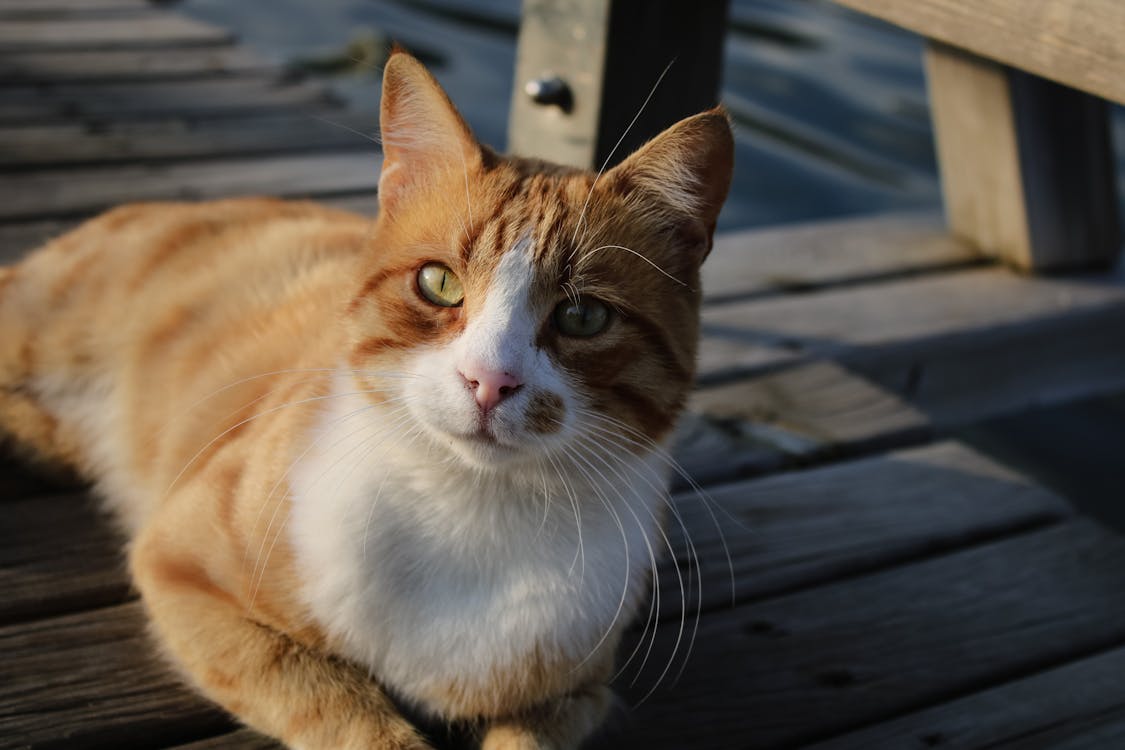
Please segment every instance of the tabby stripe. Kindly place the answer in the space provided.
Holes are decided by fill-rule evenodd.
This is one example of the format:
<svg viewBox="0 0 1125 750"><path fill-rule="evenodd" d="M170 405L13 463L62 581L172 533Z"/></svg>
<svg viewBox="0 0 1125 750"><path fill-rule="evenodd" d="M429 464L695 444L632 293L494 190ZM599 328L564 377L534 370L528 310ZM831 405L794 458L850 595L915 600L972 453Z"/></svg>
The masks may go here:
<svg viewBox="0 0 1125 750"><path fill-rule="evenodd" d="M351 360L354 365L387 349L395 349L406 348L406 344L402 340L386 337L374 336L364 340L353 349Z"/></svg>
<svg viewBox="0 0 1125 750"><path fill-rule="evenodd" d="M658 439L672 426L672 416L659 404L632 386L622 383L612 385L610 390L616 401L629 409L640 424L644 433L653 439Z"/></svg>
<svg viewBox="0 0 1125 750"><path fill-rule="evenodd" d="M660 359L662 363L671 373L670 377L681 382L691 381L694 371L681 363L677 354L677 350L663 329L655 324L652 320L641 314L633 314L628 317L627 321L639 328L642 336L650 347L666 355Z"/></svg>

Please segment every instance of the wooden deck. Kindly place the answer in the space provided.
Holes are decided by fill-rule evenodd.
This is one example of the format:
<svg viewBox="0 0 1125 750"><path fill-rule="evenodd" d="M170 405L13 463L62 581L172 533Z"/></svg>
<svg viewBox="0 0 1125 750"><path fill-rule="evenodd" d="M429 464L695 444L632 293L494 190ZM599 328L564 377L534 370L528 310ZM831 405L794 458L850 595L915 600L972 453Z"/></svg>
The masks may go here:
<svg viewBox="0 0 1125 750"><path fill-rule="evenodd" d="M675 453L720 509L715 517L683 481L676 502L700 563L694 568L682 528L672 529L678 553L665 563L658 632L635 630L622 658L637 650L617 685L623 701L596 748L1105 748L1125 746L1125 540L1079 515L1059 497L945 436L987 417L1125 388L1125 284L1120 273L1033 279L985 263L946 235L937 216L910 215L724 235L707 265L701 381ZM346 112L318 89L258 60L225 32L134 0L0 0L0 261L8 262L89 214L122 201L258 193L310 196L360 211L374 211L379 157L367 142L323 119L370 131L375 115ZM118 541L83 489L47 483L9 459L0 473L0 747L273 748L180 686L151 655L138 602L124 574ZM677 571L691 581L686 603L680 595Z"/></svg>

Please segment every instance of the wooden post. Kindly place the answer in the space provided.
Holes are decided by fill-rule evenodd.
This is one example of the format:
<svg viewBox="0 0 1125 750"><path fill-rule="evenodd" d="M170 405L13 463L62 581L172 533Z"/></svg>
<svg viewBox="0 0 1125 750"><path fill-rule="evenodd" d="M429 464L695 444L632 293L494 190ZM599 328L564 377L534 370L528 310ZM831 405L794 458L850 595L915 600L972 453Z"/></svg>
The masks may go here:
<svg viewBox="0 0 1125 750"><path fill-rule="evenodd" d="M1117 259L1121 241L1116 205L1112 155L1107 106L1101 99L932 41L926 51L926 68L947 218L953 232L974 244L981 251L1025 270L1059 270L1105 266Z"/></svg>
<svg viewBox="0 0 1125 750"><path fill-rule="evenodd" d="M524 0L517 56L516 80L509 125L509 150L522 155L543 158L585 168L600 168L613 151L612 164L629 154L635 148L675 121L716 105L718 98L728 0L697 0L691 3L638 0ZM635 124L628 128L665 69L669 68ZM628 129L619 147L612 150Z"/></svg>

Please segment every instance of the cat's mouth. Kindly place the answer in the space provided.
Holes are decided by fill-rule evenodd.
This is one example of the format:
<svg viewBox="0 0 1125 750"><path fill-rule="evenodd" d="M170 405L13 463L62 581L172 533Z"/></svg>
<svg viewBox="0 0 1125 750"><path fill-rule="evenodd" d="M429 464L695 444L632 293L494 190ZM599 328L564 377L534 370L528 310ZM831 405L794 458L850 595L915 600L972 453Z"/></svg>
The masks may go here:
<svg viewBox="0 0 1125 750"><path fill-rule="evenodd" d="M489 429L483 426L472 432L464 433L456 433L454 436L461 450L457 451L474 463L483 464L488 464L505 461L521 453L520 448L505 442Z"/></svg>

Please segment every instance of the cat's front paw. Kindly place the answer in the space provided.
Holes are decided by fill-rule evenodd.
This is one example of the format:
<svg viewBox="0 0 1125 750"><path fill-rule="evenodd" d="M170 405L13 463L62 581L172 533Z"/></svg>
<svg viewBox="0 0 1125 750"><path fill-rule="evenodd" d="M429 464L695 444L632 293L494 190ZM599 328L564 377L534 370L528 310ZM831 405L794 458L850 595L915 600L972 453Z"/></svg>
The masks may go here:
<svg viewBox="0 0 1125 750"><path fill-rule="evenodd" d="M489 729L482 741L481 750L556 750L554 745L543 742L530 731L522 727L506 726L496 726Z"/></svg>

